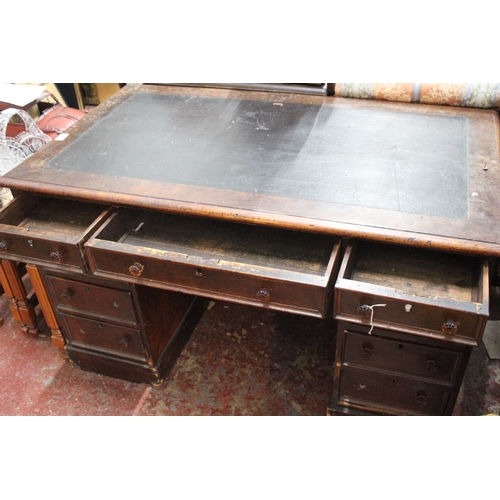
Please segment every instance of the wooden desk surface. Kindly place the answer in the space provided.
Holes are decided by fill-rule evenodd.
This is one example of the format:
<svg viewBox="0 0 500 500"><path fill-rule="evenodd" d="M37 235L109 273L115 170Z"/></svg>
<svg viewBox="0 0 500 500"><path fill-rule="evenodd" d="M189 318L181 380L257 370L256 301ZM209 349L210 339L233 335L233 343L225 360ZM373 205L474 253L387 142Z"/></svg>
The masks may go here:
<svg viewBox="0 0 500 500"><path fill-rule="evenodd" d="M318 232L489 255L500 255L499 119L496 111L383 102L329 97L211 89L129 85L70 129L66 141L51 143L0 179L0 185L24 191L218 218Z"/></svg>

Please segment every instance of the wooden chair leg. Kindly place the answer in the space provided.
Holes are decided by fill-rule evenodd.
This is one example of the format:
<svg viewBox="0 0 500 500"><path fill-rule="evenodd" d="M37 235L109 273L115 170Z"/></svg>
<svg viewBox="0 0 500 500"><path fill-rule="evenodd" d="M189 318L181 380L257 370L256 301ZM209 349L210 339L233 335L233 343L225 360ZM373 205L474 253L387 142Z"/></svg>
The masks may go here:
<svg viewBox="0 0 500 500"><path fill-rule="evenodd" d="M0 260L0 281L5 293L9 299L9 307L13 317L18 321L23 332L32 336L37 336L39 332L34 304L28 299L28 295L21 276L19 270L17 263L5 260Z"/></svg>
<svg viewBox="0 0 500 500"><path fill-rule="evenodd" d="M5 293L2 285L0 283L0 296L4 294ZM0 316L0 325L1 327L4 323L4 319L3 316Z"/></svg>
<svg viewBox="0 0 500 500"><path fill-rule="evenodd" d="M29 275L43 314L46 322L52 333L51 338L53 344L60 350L63 357L67 359L67 356L65 348L66 343L61 330L54 311L49 299L40 271L36 265L27 264L26 269Z"/></svg>

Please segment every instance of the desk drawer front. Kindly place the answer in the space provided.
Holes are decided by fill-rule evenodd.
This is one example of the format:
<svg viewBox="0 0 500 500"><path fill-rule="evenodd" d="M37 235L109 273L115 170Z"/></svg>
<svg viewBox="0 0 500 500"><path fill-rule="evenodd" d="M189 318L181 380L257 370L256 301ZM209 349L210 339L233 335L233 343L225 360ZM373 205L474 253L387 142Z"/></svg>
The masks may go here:
<svg viewBox="0 0 500 500"><path fill-rule="evenodd" d="M76 311L86 314L114 320L123 321L133 324L137 324L137 320L133 304L131 292L127 290L120 290L78 281L52 276L48 276L48 283L52 290L58 310L67 312Z"/></svg>
<svg viewBox="0 0 500 500"><path fill-rule="evenodd" d="M426 378L432 381L453 385L461 360L461 354L457 352L394 340L381 338L371 335L349 332L343 332L345 339L344 347L345 351L343 356L344 364L378 370L388 371L411 376Z"/></svg>
<svg viewBox="0 0 500 500"><path fill-rule="evenodd" d="M382 328L403 330L446 340L456 340L473 345L480 342L488 316L489 289L487 260L470 256L450 255L440 252L367 242L354 242L347 246L335 290L334 314L337 319Z"/></svg>
<svg viewBox="0 0 500 500"><path fill-rule="evenodd" d="M422 382L399 376L383 374L374 371L344 367L341 371L340 378L339 401L353 404L364 405L386 411L393 411L397 413L411 413L419 415L441 415L445 413L450 393L450 390L443 386Z"/></svg>
<svg viewBox="0 0 500 500"><path fill-rule="evenodd" d="M86 266L82 259L83 243L88 237L90 233L102 224L112 210L95 204L34 196L23 194L15 199L0 211L0 258L7 258L12 257L21 261L47 264L51 267L58 267L85 268Z"/></svg>
<svg viewBox="0 0 500 500"><path fill-rule="evenodd" d="M302 312L308 312L316 316L323 315L327 304L327 286L321 288L306 284L274 280L261 277L174 262L143 258L139 264L134 256L99 253L94 255L95 273L102 276L119 275L128 279L135 279L129 270L133 266L140 265L141 273L138 281L159 283L192 294L229 300L233 299L256 305L264 305L271 308L280 308Z"/></svg>
<svg viewBox="0 0 500 500"><path fill-rule="evenodd" d="M375 295L360 291L342 290L339 286L336 290L335 303L335 314L337 318L369 325L373 324L382 328L392 325L396 325L402 328L406 327L434 333L445 339L452 339L456 337L463 337L471 340L480 339L487 317L468 312L450 309L436 305L429 305L407 300L391 298L387 296Z"/></svg>
<svg viewBox="0 0 500 500"><path fill-rule="evenodd" d="M22 261L41 261L53 265L64 265L79 268L81 268L83 264L78 247L75 245L69 244L59 241L38 239L29 234L25 235L9 234L0 231L0 257L4 258L8 256L16 257Z"/></svg>
<svg viewBox="0 0 500 500"><path fill-rule="evenodd" d="M223 299L316 316L323 316L328 306L340 260L340 239L321 235L307 234L265 227L251 226L224 221L204 220L181 216L135 211L119 210L101 230L84 246L92 270L97 276L126 279L138 283L154 283L167 288L203 296Z"/></svg>
<svg viewBox="0 0 500 500"><path fill-rule="evenodd" d="M68 341L72 346L87 349L91 349L142 361L146 360L146 355L139 330L124 327L80 317L62 314L61 316L65 335Z"/></svg>

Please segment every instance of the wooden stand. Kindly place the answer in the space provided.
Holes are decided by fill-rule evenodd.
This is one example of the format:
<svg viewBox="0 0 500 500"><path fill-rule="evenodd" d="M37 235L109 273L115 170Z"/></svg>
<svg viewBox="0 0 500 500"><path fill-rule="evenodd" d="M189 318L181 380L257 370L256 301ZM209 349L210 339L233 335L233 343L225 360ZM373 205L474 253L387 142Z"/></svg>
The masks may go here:
<svg viewBox="0 0 500 500"><path fill-rule="evenodd" d="M0 282L6 295L9 299L9 307L12 315L16 321L18 321L23 332L31 336L35 337L40 333L35 310L36 300L36 296L32 294L29 296L23 281L23 273L19 270L24 266L12 261L2 260L0 263Z"/></svg>

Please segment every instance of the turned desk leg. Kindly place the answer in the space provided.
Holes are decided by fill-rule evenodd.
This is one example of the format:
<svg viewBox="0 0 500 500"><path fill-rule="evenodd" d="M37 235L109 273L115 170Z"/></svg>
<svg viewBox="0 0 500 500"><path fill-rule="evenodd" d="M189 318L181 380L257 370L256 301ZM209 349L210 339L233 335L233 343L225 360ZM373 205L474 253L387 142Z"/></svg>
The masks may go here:
<svg viewBox="0 0 500 500"><path fill-rule="evenodd" d="M64 358L67 358L65 347L66 342L63 336L45 287L41 274L37 266L28 264L26 268L31 280L33 287L38 298L39 303L46 322L51 331L51 341L61 352Z"/></svg>
<svg viewBox="0 0 500 500"><path fill-rule="evenodd" d="M0 260L0 281L5 293L9 299L9 307L13 317L21 324L21 329L27 334L33 336L37 336L39 332L35 310L34 306L28 298L26 289L23 282L22 277L19 273L17 263L12 261Z"/></svg>
<svg viewBox="0 0 500 500"><path fill-rule="evenodd" d="M1 283L1 279L0 281L0 295L3 295L5 292ZM0 316L0 325L1 327L4 323L4 319L3 316Z"/></svg>

